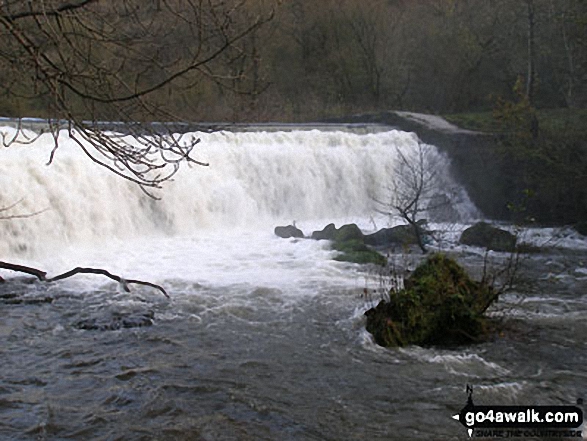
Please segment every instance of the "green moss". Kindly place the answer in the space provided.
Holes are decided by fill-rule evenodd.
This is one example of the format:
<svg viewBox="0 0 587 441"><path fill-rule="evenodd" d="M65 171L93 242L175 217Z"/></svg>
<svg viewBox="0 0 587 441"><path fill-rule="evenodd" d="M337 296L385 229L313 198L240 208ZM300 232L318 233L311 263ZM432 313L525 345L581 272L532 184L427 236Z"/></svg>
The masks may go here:
<svg viewBox="0 0 587 441"><path fill-rule="evenodd" d="M379 253L371 249L360 240L355 239L343 242L334 242L332 248L342 253L334 258L334 260L339 261L349 262L362 264L371 263L379 265L385 265L387 261L385 257Z"/></svg>
<svg viewBox="0 0 587 441"><path fill-rule="evenodd" d="M478 112L443 115L443 117L449 122L461 128L469 130L495 133L501 130L498 122L496 122L491 111L485 112Z"/></svg>
<svg viewBox="0 0 587 441"><path fill-rule="evenodd" d="M487 328L484 312L487 306L493 299L493 294L490 288L469 278L464 269L453 260L441 254L437 254L430 257L421 265L414 272L405 282L405 288L397 292L390 292L388 301L382 301L375 307L366 312L367 320L367 330L372 333L377 343L383 346L403 346L412 344L424 346L435 345L451 345L475 342L482 338Z"/></svg>
<svg viewBox="0 0 587 441"><path fill-rule="evenodd" d="M371 250L366 251L346 252L342 254L335 257L334 260L354 263L363 264L371 263L382 266L386 264L387 259L378 252Z"/></svg>
<svg viewBox="0 0 587 441"><path fill-rule="evenodd" d="M536 114L539 124L541 130L558 137L571 135L584 138L587 134L587 125L584 124L587 119L587 109L577 109L561 108L559 109L545 109L537 110ZM442 115L446 120L462 128L470 130L485 132L498 133L503 131L503 124L495 119L492 111L487 111L483 112L476 112Z"/></svg>

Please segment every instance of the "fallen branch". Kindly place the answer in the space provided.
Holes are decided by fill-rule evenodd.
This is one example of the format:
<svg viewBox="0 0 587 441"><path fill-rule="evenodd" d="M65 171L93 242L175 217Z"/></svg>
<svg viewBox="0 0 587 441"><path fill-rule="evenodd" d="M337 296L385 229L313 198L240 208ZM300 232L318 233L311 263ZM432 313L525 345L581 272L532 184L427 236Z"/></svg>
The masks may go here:
<svg viewBox="0 0 587 441"><path fill-rule="evenodd" d="M4 262L0 261L0 268L10 270L12 271L25 273L37 277L39 280L44 281L46 280L46 272L33 268L25 266Z"/></svg>
<svg viewBox="0 0 587 441"><path fill-rule="evenodd" d="M161 291L168 299L169 296L165 289L159 285L149 282L131 279L124 279L119 276L113 274L106 270L98 268L87 268L77 267L71 270L51 278L46 277L47 273L38 269L26 266L9 263L0 261L0 269L5 269L17 272L20 272L35 276L41 281L46 282L52 282L65 279L80 273L91 274L96 274L103 275L118 282L126 292L130 292L129 284L137 284L151 287Z"/></svg>

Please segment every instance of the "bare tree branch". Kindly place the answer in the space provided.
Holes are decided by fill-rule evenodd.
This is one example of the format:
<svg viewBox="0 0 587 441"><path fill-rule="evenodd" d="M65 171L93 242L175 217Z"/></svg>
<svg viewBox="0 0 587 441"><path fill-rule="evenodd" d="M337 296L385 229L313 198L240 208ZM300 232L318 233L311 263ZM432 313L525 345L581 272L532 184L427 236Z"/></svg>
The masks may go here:
<svg viewBox="0 0 587 441"><path fill-rule="evenodd" d="M35 268L6 262L0 261L0 269L4 269L27 274L35 276L41 281L50 283L56 281L65 279L73 276L77 274L94 274L103 275L121 284L121 285L126 292L130 292L129 284L137 284L151 287L160 291L165 297L170 298L165 289L159 285L149 282L132 279L125 279L119 276L115 275L104 269L98 268L87 268L77 267L71 270L51 278L46 277L46 272Z"/></svg>
<svg viewBox="0 0 587 441"><path fill-rule="evenodd" d="M47 282L51 282L61 280L79 274L96 274L103 275L120 283L123 288L126 292L130 292L128 285L131 284L138 284L152 287L161 291L168 299L169 296L165 289L156 284L144 281L129 279L124 279L103 269L97 268L88 268L76 267L76 268L54 277L44 280Z"/></svg>
<svg viewBox="0 0 587 441"><path fill-rule="evenodd" d="M31 267L0 261L0 268L9 270L17 272L21 272L27 274L32 275L36 277L41 281L45 281L46 272Z"/></svg>
<svg viewBox="0 0 587 441"><path fill-rule="evenodd" d="M58 153L61 135L64 129L91 160L120 176L138 184L148 195L155 196L146 189L155 189L175 175L182 163L208 164L194 157L196 141L174 136L172 126L164 124L152 125L152 121L181 121L173 112L173 100L163 100L164 92L177 91L181 94L202 80L227 87L236 78L225 58L236 53L245 56L241 48L246 36L255 32L274 17L273 9L262 10L247 0L210 1L206 0L168 0L146 5L141 0L124 0L120 2L102 2L95 0L13 0L0 3L0 67L8 81L14 79L16 87L5 87L7 95L44 96L49 124L47 130L54 136L54 147L47 162L52 162ZM1 137L5 146L24 141L22 128L19 124L14 135ZM104 131L103 120L119 123L117 131Z"/></svg>
<svg viewBox="0 0 587 441"><path fill-rule="evenodd" d="M11 214L1 214L11 210L24 201L21 199L16 202L8 206L0 207L0 220L7 220L22 219L29 218L42 213L49 209L45 209L27 213Z"/></svg>
<svg viewBox="0 0 587 441"><path fill-rule="evenodd" d="M390 199L382 200L378 198L372 198L380 208L375 208L378 212L388 215L398 215L412 227L418 245L422 252L426 254L427 250L424 240L424 233L419 218L427 209L424 203L430 200L434 192L441 189L438 172L439 164L439 159L433 147L419 142L415 150L404 151L398 147L396 151L397 159L389 187L386 191L386 196Z"/></svg>

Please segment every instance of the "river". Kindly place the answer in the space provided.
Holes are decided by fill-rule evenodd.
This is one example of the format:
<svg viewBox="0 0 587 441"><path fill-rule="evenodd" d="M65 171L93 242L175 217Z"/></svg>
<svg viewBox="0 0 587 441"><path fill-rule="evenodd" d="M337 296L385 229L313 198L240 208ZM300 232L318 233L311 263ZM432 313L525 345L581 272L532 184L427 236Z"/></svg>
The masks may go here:
<svg viewBox="0 0 587 441"><path fill-rule="evenodd" d="M150 200L135 187L96 167L65 139L52 166L45 166L52 139L44 136L28 147L16 145L0 151L0 176L3 206L23 197L19 211L47 210L32 218L2 223L2 260L39 267L53 274L79 266L101 267L128 278L148 280L166 287L171 299L148 287L132 285L130 294L101 276L82 275L52 284L39 283L5 271L0 300L0 438L20 440L323 440L468 439L464 428L451 418L466 403L465 385L473 384L475 404L573 404L587 394L587 241L568 230L534 229L525 233L530 241L550 247L524 259L518 288L504 296L492 313L503 320L502 332L484 344L446 349L420 348L386 349L376 346L364 329L364 313L377 299L363 297L364 289L375 290L379 285L377 272L357 265L333 261L334 253L325 241L281 239L273 235L273 226L294 222L307 234L330 223L357 222L367 233L387 225L388 219L373 212L372 196L395 167L395 149L417 146L415 135L396 131L365 134L316 131L198 134L203 139L198 153L212 166L186 168L161 192L162 201ZM432 246L457 256L474 274L483 266L483 251L455 244L459 233L479 215L462 192L459 223L432 225L447 232ZM134 327L108 326L146 318L153 326ZM408 267L415 265L420 257L415 253L395 257ZM450 182L448 162L444 164L445 182ZM508 257L495 252L489 256L497 261Z"/></svg>

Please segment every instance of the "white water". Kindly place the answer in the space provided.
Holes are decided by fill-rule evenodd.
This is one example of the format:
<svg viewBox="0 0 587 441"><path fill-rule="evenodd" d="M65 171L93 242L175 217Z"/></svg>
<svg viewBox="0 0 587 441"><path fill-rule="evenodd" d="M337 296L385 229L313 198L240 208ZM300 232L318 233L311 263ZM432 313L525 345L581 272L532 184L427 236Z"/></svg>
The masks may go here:
<svg viewBox="0 0 587 441"><path fill-rule="evenodd" d="M22 198L22 202L10 213L45 212L27 219L2 223L0 231L0 255L6 259L22 256L44 260L67 247L97 248L112 241L162 236L176 236L202 238L225 237L242 230L271 233L275 225L296 222L310 234L312 228L320 229L329 222L367 220L375 214L372 197L379 194L393 172L398 149L405 153L415 149L418 141L414 134L396 131L363 135L339 132L312 131L244 133L219 132L211 134L195 133L202 141L196 153L197 159L211 163L209 167L184 167L159 194L161 201L153 200L144 195L137 186L118 177L93 163L63 131L60 136L60 145L53 164L46 166L54 141L50 135L43 135L31 145L19 144L0 150L0 205L6 206ZM448 174L448 161L442 157L443 178L447 186L454 186ZM471 210L471 204L464 203L461 211Z"/></svg>
<svg viewBox="0 0 587 441"><path fill-rule="evenodd" d="M383 227L386 220L375 216L370 197L384 183L396 165L396 147L408 151L418 145L413 134L396 132L367 135L313 132L196 134L203 139L196 158L211 163L210 168L186 168L161 192L162 202L148 199L134 186L91 163L64 134L54 165L45 166L54 140L43 136L32 145L16 145L0 151L1 205L25 198L16 209L23 213L48 208L39 216L0 224L0 259L32 264L53 273L77 266L100 266L127 277L162 283L172 296L170 301L148 289L134 288L131 294L117 293L113 283L101 277L75 277L59 283L55 289L30 285L29 296L52 294L57 301L46 307L4 305L1 335L9 337L2 353L2 400L7 422L1 433L47 433L64 438L129 436L167 426L174 430L172 437L205 432L208 419L215 428L226 427L251 439L388 439L392 432L403 438L433 439L459 436L463 429L449 417L465 403L464 385L474 382L477 396L492 404L536 403L545 404L567 403L583 393L584 380L578 373L585 360L583 315L570 313L553 293L528 298L518 315L552 328L531 327L533 337L539 331L538 340L501 341L458 351L412 348L392 351L376 346L364 329L360 297L365 277L345 263L331 261L332 252L324 241L281 239L273 234L273 226L295 220L307 235L329 223L357 222L364 230ZM73 324L87 317L126 309L155 310L156 325L143 331L100 332L80 331ZM565 298L577 310L583 301L570 289ZM442 168L447 186L452 187L446 160ZM422 425L423 408L429 423ZM130 370L128 379L119 375Z"/></svg>

